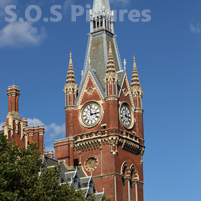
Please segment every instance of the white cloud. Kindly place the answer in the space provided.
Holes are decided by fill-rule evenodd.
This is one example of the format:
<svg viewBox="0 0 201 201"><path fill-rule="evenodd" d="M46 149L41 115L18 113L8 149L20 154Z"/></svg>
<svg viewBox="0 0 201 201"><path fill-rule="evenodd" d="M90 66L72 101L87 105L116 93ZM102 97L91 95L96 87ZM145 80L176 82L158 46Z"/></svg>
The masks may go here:
<svg viewBox="0 0 201 201"><path fill-rule="evenodd" d="M45 151L53 151L55 156L54 143L55 139L56 140L65 138L65 124L59 125L54 124L56 123L52 123L52 124L45 126L45 136L44 134L45 143L44 148L45 146Z"/></svg>
<svg viewBox="0 0 201 201"><path fill-rule="evenodd" d="M53 137L54 138L58 136L58 135L60 136L64 136L65 132L65 124L60 125L56 125L55 123L50 124L52 125L45 126L47 132L49 132L50 137Z"/></svg>
<svg viewBox="0 0 201 201"><path fill-rule="evenodd" d="M1 30L0 31L0 47L22 47L32 45L36 46L40 44L46 36L45 30L42 27L40 30L33 26L32 23L26 21L26 22L19 23L21 22L16 22L10 23Z"/></svg>
<svg viewBox="0 0 201 201"><path fill-rule="evenodd" d="M190 25L190 29L192 33L200 33L201 31L201 24L199 23L198 22L195 26L192 22Z"/></svg>
<svg viewBox="0 0 201 201"><path fill-rule="evenodd" d="M45 133L44 137L45 143L44 142L45 147L45 151L54 151L54 141L56 140L65 138L65 124L59 125L53 123L49 125L44 125L43 122L40 120L36 118L30 119L29 117L28 120L28 126L38 126L43 125L45 126Z"/></svg>
<svg viewBox="0 0 201 201"><path fill-rule="evenodd" d="M47 132L49 136L53 138L57 137L59 135L65 136L65 124L59 125L58 125L54 123L53 123L49 125L45 125L44 124L42 121L36 118L31 119L29 118L27 119L28 123L29 128L30 127L34 127L43 125L46 127L45 128L46 134Z"/></svg>
<svg viewBox="0 0 201 201"><path fill-rule="evenodd" d="M43 122L38 119L35 118L33 119L28 118L27 120L28 122L28 126L30 127L34 127L44 125Z"/></svg>
<svg viewBox="0 0 201 201"><path fill-rule="evenodd" d="M44 146L45 148L46 153L48 151L53 151L54 153L54 157L55 155L55 153L54 144L50 145L52 146Z"/></svg>
<svg viewBox="0 0 201 201"><path fill-rule="evenodd" d="M4 16L6 14L5 11L5 7L8 5L16 5L17 4L17 0L0 0L0 16Z"/></svg>

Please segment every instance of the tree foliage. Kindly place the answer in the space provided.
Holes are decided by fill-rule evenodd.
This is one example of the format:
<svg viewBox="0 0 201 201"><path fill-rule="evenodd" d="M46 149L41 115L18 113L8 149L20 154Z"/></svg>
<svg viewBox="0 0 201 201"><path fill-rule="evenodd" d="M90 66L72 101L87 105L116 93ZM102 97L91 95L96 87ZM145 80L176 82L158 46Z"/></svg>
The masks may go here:
<svg viewBox="0 0 201 201"><path fill-rule="evenodd" d="M22 149L13 142L8 142L4 135L0 135L0 200L5 201L9 200L14 201L57 201L93 201L95 200L94 195L87 199L83 195L83 193L80 189L76 190L67 184L60 185L59 181L60 175L60 169L59 165L51 168L44 169L43 161L41 157L40 152L37 148L36 144L30 144L27 149Z"/></svg>

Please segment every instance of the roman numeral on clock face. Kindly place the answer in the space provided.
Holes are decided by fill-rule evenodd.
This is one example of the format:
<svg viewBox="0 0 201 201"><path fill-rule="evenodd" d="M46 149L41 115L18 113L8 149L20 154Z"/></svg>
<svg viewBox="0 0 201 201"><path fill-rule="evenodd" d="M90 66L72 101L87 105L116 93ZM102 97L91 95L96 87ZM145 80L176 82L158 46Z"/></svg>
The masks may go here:
<svg viewBox="0 0 201 201"><path fill-rule="evenodd" d="M85 106L84 107L82 111L82 119L83 123L87 125L88 126L92 126L96 124L100 119L100 114L101 110L99 104L94 102L90 103Z"/></svg>
<svg viewBox="0 0 201 201"><path fill-rule="evenodd" d="M129 127L130 126L132 121L130 120L132 120L131 117L131 112L129 106L125 104L123 104L120 109L120 115L121 121L125 127Z"/></svg>

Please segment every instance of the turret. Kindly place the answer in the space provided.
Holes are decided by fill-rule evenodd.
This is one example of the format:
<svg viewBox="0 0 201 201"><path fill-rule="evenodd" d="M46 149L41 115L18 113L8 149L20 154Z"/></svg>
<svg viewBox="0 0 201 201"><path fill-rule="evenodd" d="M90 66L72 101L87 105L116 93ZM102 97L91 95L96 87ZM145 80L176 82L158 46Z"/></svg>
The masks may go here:
<svg viewBox="0 0 201 201"><path fill-rule="evenodd" d="M142 97L144 94L142 90L142 87L141 87L139 78L136 64L136 59L134 55L133 59L133 63L134 61L133 66L132 78L131 83L131 88L134 98L136 108L141 108L142 110Z"/></svg>
<svg viewBox="0 0 201 201"><path fill-rule="evenodd" d="M76 82L74 72L72 60L72 53L70 53L70 57L68 70L67 74L66 83L64 87L65 100L65 105L66 107L70 106L74 106L75 104L76 97L78 88Z"/></svg>
<svg viewBox="0 0 201 201"><path fill-rule="evenodd" d="M74 116L75 116L73 108L75 107L75 102L77 94L78 89L75 77L73 66L72 57L72 53L70 53L70 57L68 70L67 74L66 83L64 87L65 101L65 107L66 115L65 113L66 119L66 136L68 139L66 147L66 150L68 154L68 157L66 161L65 161L68 166L69 166L69 170L74 170L74 157L73 153L74 145L74 136L73 138L74 132L74 125L73 127L74 120ZM57 157L57 149L56 151L56 159Z"/></svg>
<svg viewBox="0 0 201 201"><path fill-rule="evenodd" d="M111 96L117 96L117 88L118 76L116 72L114 61L112 50L111 43L110 41L109 46L109 51L107 64L105 76L104 81L106 85L106 97Z"/></svg>
<svg viewBox="0 0 201 201"><path fill-rule="evenodd" d="M117 89L118 75L117 75L114 61L111 42L109 42L109 51L107 64L105 76L104 80L105 84L105 90L106 96L105 98L107 106L107 110L111 112L109 116L108 114L107 127L110 128L117 128L118 126L118 102Z"/></svg>
<svg viewBox="0 0 201 201"><path fill-rule="evenodd" d="M133 68L131 84L131 89L134 97L135 107L136 107L135 111L135 115L136 123L135 122L136 128L136 132L142 140L143 139L144 139L143 122L143 116L142 99L143 94L144 96L144 91L143 93L139 78L136 63L136 59L134 55L133 59L134 63L133 64Z"/></svg>
<svg viewBox="0 0 201 201"><path fill-rule="evenodd" d="M18 87L14 85L13 86L9 86L7 90L8 100L8 112L12 112L13 111L18 113L19 111L19 98L20 92L19 87Z"/></svg>
<svg viewBox="0 0 201 201"><path fill-rule="evenodd" d="M43 154L43 146L44 148L43 140L43 136L45 132L45 130L44 126L32 127L27 127L27 119L23 118L20 117L19 112L19 98L20 92L19 87L18 87L14 85L13 86L9 86L7 90L8 100L8 112L5 125L3 123L4 134L7 138L10 141L14 140L13 141L22 148L27 148L28 144L32 142L35 142L40 150L41 150L41 154Z"/></svg>

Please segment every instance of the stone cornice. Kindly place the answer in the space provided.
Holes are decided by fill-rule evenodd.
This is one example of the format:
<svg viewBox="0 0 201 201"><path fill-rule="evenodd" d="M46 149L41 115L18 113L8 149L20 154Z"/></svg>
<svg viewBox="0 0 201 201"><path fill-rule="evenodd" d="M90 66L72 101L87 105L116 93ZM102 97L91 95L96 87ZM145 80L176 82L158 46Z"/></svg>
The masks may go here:
<svg viewBox="0 0 201 201"><path fill-rule="evenodd" d="M102 136L102 135L110 133L111 130L113 132L115 129L116 134L120 135L124 135L123 134L127 136L130 136L130 138L134 138L134 137L138 139L139 141L143 141L144 143L144 139L142 139L138 136L137 136L135 132L129 132L122 130L118 128L107 128L109 129L104 129L90 132L79 134L78 133L75 137L75 140L77 140L77 138L81 137L81 139L83 135L86 135L87 138L90 138L94 136Z"/></svg>
<svg viewBox="0 0 201 201"><path fill-rule="evenodd" d="M12 120L17 120L21 122L23 120L19 115L19 113L15 111L10 111L12 112L8 112L7 117L8 118L12 117L14 119Z"/></svg>
<svg viewBox="0 0 201 201"><path fill-rule="evenodd" d="M141 108L137 108L136 107L135 112L142 113L145 111Z"/></svg>
<svg viewBox="0 0 201 201"><path fill-rule="evenodd" d="M143 155L145 147L144 144L144 140L142 140L137 136L131 133L128 133L116 128L111 128L113 129L106 129L95 132L93 132L86 134L76 135L75 140L74 147L75 147L77 151L81 151L83 152L89 150L99 149L103 147L103 145L116 146L121 146L121 148L129 152L133 153L137 155Z"/></svg>
<svg viewBox="0 0 201 201"><path fill-rule="evenodd" d="M55 141L54 146L55 144L55 147L61 146L68 145L74 146L77 151L84 152L90 150L101 149L106 145L120 147L125 150L129 152L133 153L137 155L143 155L145 147L144 144L144 140L140 138L141 137L135 135L135 133L131 133L124 131L121 130L117 128L111 128L109 129L105 129L93 132L85 133L76 135L74 138L67 138ZM115 151L118 153L118 150Z"/></svg>
<svg viewBox="0 0 201 201"><path fill-rule="evenodd" d="M140 181L135 181L132 183L138 183L136 184L144 185L144 182Z"/></svg>
<svg viewBox="0 0 201 201"><path fill-rule="evenodd" d="M122 175L118 173L113 173L109 174L104 174L96 176L93 176L93 178L94 180L98 179L109 178L107 177L112 177L117 176L115 177L123 178L123 175ZM137 180L131 181L133 183L138 183L136 184L144 185L144 182ZM127 181L131 179L127 178L126 178Z"/></svg>
<svg viewBox="0 0 201 201"><path fill-rule="evenodd" d="M66 105L68 106L64 107L65 111L70 110L77 110L78 109L77 106L73 105Z"/></svg>
<svg viewBox="0 0 201 201"><path fill-rule="evenodd" d="M105 99L105 101L112 100L118 100L118 97L115 95L108 95Z"/></svg>
<svg viewBox="0 0 201 201"><path fill-rule="evenodd" d="M110 174L104 174L96 176L93 176L94 181L96 179L100 179L105 178L117 176L116 177L122 178L122 175L117 173L112 173Z"/></svg>
<svg viewBox="0 0 201 201"><path fill-rule="evenodd" d="M65 138L63 139L57 140L53 143L58 143L69 142L70 141L69 138Z"/></svg>
<svg viewBox="0 0 201 201"><path fill-rule="evenodd" d="M117 36L106 29L101 28L99 29L98 29L91 33L89 35L93 37L95 36L102 35L104 33L105 33L109 36L112 37Z"/></svg>

